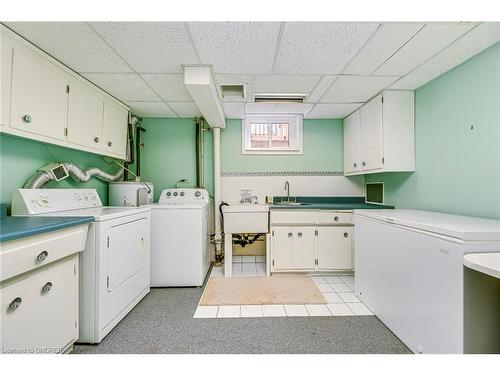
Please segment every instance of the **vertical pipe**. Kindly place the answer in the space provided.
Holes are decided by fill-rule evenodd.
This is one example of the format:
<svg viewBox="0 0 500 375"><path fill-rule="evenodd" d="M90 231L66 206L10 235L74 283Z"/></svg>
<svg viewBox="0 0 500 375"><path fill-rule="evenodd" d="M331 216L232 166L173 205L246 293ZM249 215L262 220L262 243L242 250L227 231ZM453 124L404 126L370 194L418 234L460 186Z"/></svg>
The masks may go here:
<svg viewBox="0 0 500 375"><path fill-rule="evenodd" d="M221 217L220 218L219 206L221 202L220 185L220 128L213 128L214 164L214 189L215 231L215 242L216 262L221 262L222 246Z"/></svg>

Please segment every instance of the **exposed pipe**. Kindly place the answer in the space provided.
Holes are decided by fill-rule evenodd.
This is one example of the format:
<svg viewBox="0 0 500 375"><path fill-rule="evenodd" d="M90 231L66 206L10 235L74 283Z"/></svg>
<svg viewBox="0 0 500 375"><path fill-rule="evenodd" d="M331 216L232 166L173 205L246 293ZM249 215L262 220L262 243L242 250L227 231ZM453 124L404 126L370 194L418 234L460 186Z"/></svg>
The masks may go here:
<svg viewBox="0 0 500 375"><path fill-rule="evenodd" d="M110 174L94 167L83 170L76 165L71 163L63 163L72 179L78 182L87 182L90 178L95 177L104 181L109 182L115 181L119 179L123 176L123 168L122 168L114 174ZM47 171L39 171L27 180L23 187L29 189L39 189L44 187L49 181L55 180L55 176L51 173Z"/></svg>
<svg viewBox="0 0 500 375"><path fill-rule="evenodd" d="M127 152L127 159L124 163L124 181L128 181L129 166L134 163L134 142L133 131L138 119L136 116L129 116L129 120L127 130L128 135Z"/></svg>
<svg viewBox="0 0 500 375"><path fill-rule="evenodd" d="M222 258L222 239L221 222L221 218L219 210L219 205L221 204L220 183L220 134L221 128L213 128L214 162L214 188L215 230L215 234L214 238L215 242L215 257L216 263L220 263Z"/></svg>
<svg viewBox="0 0 500 375"><path fill-rule="evenodd" d="M136 140L135 138L136 146L136 176L139 177L141 176L141 172L140 167L141 169L140 162L140 157L141 157L140 153L140 149L142 145L140 140L141 136L140 137L141 132L145 132L147 130L139 125L137 125L136 128Z"/></svg>

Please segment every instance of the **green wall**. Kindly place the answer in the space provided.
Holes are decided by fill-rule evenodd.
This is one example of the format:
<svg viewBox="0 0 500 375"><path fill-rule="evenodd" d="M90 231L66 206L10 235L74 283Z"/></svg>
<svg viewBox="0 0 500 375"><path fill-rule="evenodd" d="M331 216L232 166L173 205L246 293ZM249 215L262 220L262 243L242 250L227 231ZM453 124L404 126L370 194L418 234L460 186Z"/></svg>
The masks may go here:
<svg viewBox="0 0 500 375"><path fill-rule="evenodd" d="M366 181L384 181L386 203L395 205L399 208L413 208L489 218L500 219L500 43L425 85L416 91L416 172L387 174L368 175Z"/></svg>
<svg viewBox="0 0 500 375"><path fill-rule="evenodd" d="M144 145L141 155L141 176L143 180L152 182L155 186L155 201L157 200L162 190L166 188L173 188L179 179L186 178L189 182L180 186L187 187L194 187L196 183L196 129L194 119L186 118L181 119L175 118L143 118L142 125L147 131L140 135ZM205 187L213 196L213 140L211 131L205 131Z"/></svg>
<svg viewBox="0 0 500 375"><path fill-rule="evenodd" d="M242 129L241 120L227 120L226 127L221 134L221 172L261 171L343 171L343 137L342 120L328 120L304 120L303 129L303 155L242 155L241 148L241 135Z"/></svg>
<svg viewBox="0 0 500 375"><path fill-rule="evenodd" d="M4 134L0 134L0 194L1 202L10 206L12 191L17 188L21 188L27 179L39 168L49 163L56 162L70 162L75 164L84 169L90 167L98 167L109 172L113 172L117 170L116 164L111 164L113 159L85 152L52 145L16 137ZM108 197L108 192L107 183L101 181L93 178L86 183L77 183L69 178L60 182L51 182L45 186L49 188L96 188L103 203L107 205Z"/></svg>

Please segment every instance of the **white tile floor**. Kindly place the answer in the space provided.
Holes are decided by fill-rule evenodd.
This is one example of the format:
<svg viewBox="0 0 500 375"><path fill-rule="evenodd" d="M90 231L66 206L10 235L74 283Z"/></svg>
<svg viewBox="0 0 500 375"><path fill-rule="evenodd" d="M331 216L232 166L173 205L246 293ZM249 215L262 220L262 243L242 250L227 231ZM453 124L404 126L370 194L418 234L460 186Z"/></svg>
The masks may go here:
<svg viewBox="0 0 500 375"><path fill-rule="evenodd" d="M193 318L246 318L269 317L338 316L374 315L354 294L354 275L342 275L336 276L326 275L324 276L310 276L325 298L328 304L307 305L260 305L214 306L198 306ZM265 257L245 256L233 256L233 275L246 277L251 276L265 276ZM213 267L210 277L223 277L223 267Z"/></svg>

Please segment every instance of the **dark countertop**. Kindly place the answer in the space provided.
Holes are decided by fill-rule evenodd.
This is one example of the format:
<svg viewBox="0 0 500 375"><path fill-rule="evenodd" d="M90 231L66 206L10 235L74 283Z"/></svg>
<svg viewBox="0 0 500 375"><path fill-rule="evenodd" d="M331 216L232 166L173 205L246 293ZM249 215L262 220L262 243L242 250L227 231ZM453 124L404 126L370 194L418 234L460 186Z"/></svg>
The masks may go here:
<svg viewBox="0 0 500 375"><path fill-rule="evenodd" d="M0 242L12 240L52 231L83 224L89 223L94 221L94 217L37 217L5 216L0 219Z"/></svg>
<svg viewBox="0 0 500 375"><path fill-rule="evenodd" d="M292 206L274 204L270 205L270 209L313 209L336 210L374 209L394 209L394 206L379 204L365 203L365 197L305 197L297 196L299 197L290 197L290 200L305 203L301 205L290 205ZM282 196L277 197L273 197L274 202L282 200L286 201L288 197Z"/></svg>

